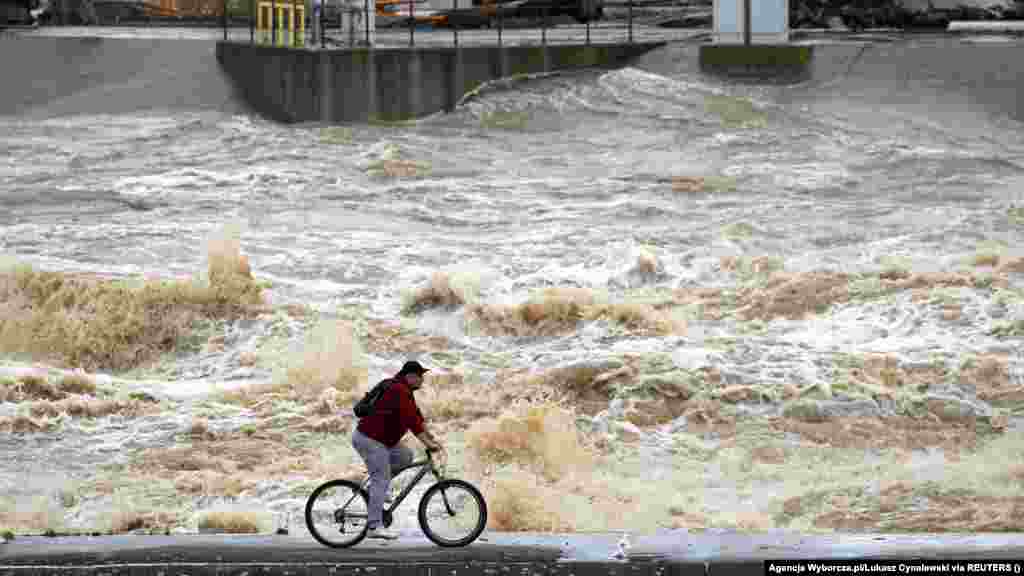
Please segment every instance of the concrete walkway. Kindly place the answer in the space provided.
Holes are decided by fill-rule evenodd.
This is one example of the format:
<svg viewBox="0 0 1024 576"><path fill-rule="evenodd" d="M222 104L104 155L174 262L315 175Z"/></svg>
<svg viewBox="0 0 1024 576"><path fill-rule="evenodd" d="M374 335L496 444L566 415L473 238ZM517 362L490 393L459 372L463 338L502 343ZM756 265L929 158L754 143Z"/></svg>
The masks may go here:
<svg viewBox="0 0 1024 576"><path fill-rule="evenodd" d="M458 574L466 576L519 573L524 576L569 575L660 576L765 575L765 560L792 559L844 560L897 559L911 564L916 559L939 559L971 561L1010 560L1017 571L1024 565L1024 534L902 535L864 534L808 535L784 532L761 534L714 533L689 534L679 530L646 536L628 535L622 546L623 534L579 534L485 533L477 542L465 548L447 549L436 547L420 533L406 533L397 541L364 541L354 548L337 550L325 548L306 536L242 535L57 537L23 536L0 546L0 576L56 574L205 575L313 575L370 573L376 576L400 576Z"/></svg>

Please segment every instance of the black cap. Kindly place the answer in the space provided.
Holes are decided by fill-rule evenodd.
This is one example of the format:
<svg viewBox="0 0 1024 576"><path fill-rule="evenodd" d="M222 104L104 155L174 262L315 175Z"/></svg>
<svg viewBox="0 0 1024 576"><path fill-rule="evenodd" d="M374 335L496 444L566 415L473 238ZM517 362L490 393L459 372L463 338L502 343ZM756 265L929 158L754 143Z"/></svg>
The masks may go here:
<svg viewBox="0 0 1024 576"><path fill-rule="evenodd" d="M407 361L403 366L398 375L412 374L416 374L421 376L425 373L429 371L429 369L425 368L419 363L416 361Z"/></svg>

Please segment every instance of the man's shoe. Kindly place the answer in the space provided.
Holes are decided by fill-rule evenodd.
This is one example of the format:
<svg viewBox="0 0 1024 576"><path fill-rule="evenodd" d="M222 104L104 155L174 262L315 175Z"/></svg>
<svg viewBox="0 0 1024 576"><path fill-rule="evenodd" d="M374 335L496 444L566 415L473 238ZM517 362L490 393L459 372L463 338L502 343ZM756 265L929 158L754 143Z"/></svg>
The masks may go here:
<svg viewBox="0 0 1024 576"><path fill-rule="evenodd" d="M367 537L373 539L378 539L393 540L399 538L399 532L382 527L378 527L373 529L369 529Z"/></svg>

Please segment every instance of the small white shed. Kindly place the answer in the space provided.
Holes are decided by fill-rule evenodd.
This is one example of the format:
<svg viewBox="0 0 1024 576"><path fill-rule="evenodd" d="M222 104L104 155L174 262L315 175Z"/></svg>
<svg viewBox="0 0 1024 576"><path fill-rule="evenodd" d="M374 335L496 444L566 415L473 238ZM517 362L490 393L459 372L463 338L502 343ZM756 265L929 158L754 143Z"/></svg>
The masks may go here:
<svg viewBox="0 0 1024 576"><path fill-rule="evenodd" d="M780 44L789 42L789 0L713 0L713 42L719 44ZM749 21L749 39L746 32L746 26ZM745 14L749 7L749 19Z"/></svg>

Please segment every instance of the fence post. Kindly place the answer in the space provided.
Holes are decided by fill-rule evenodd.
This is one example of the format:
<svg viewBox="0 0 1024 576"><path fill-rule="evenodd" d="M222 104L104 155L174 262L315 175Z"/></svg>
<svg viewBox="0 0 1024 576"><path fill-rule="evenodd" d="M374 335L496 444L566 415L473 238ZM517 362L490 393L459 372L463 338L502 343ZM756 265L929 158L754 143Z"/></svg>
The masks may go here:
<svg viewBox="0 0 1024 576"><path fill-rule="evenodd" d="M454 46L458 46L458 35L457 30L456 23L449 18L449 25L452 27L453 33ZM457 11L458 7L458 0L452 0L453 4L453 15Z"/></svg>
<svg viewBox="0 0 1024 576"><path fill-rule="evenodd" d="M227 8L228 0L223 0L222 5L222 15L221 19L223 28L223 37L224 41L227 41Z"/></svg>
<svg viewBox="0 0 1024 576"><path fill-rule="evenodd" d="M369 0L364 0L364 18L365 38L365 42L368 47L370 43L369 40Z"/></svg>
<svg viewBox="0 0 1024 576"><path fill-rule="evenodd" d="M501 47L502 43L503 17L502 0L495 0L497 8L498 14L498 46Z"/></svg>
<svg viewBox="0 0 1024 576"><path fill-rule="evenodd" d="M751 43L751 32L750 28L751 22L751 4L750 0L744 0L744 45L748 47Z"/></svg>
<svg viewBox="0 0 1024 576"><path fill-rule="evenodd" d="M590 46L590 34L591 28L590 24L591 18L588 16L586 20L586 45Z"/></svg>
<svg viewBox="0 0 1024 576"><path fill-rule="evenodd" d="M632 44L633 42L633 0L627 0L628 4L628 19L629 33L628 31L629 43Z"/></svg>
<svg viewBox="0 0 1024 576"><path fill-rule="evenodd" d="M410 16L410 47L414 45L414 32L415 28L414 7L414 0L410 0L410 8L409 12Z"/></svg>
<svg viewBox="0 0 1024 576"><path fill-rule="evenodd" d="M271 16L270 23L272 34L272 45L276 46L277 42L277 5L276 0L272 0L272 11Z"/></svg>
<svg viewBox="0 0 1024 576"><path fill-rule="evenodd" d="M546 33L548 22L549 8L546 4L543 8L542 34L542 45L546 45Z"/></svg>
<svg viewBox="0 0 1024 576"><path fill-rule="evenodd" d="M320 0L320 8L318 17L318 21L319 31L321 43L321 48L325 48L325 16L326 0Z"/></svg>
<svg viewBox="0 0 1024 576"><path fill-rule="evenodd" d="M255 25L256 7L256 0L250 0L250 15L249 19L250 25L250 43L253 44L254 42Z"/></svg>

